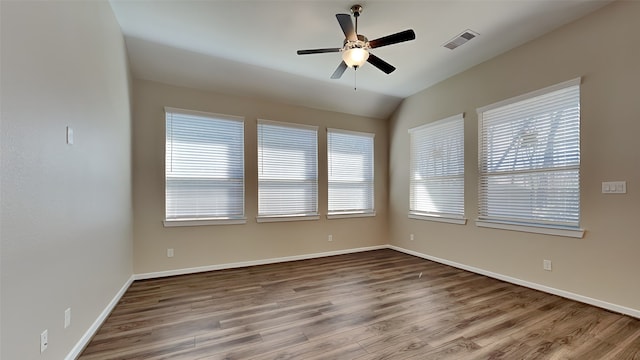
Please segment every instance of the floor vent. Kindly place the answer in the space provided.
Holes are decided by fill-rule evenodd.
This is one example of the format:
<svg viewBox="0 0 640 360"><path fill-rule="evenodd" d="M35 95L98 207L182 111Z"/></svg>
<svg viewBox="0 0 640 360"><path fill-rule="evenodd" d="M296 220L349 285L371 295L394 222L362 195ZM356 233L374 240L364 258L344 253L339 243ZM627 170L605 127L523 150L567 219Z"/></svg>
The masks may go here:
<svg viewBox="0 0 640 360"><path fill-rule="evenodd" d="M462 45L479 35L479 34L471 30L465 30L465 31L448 41L447 43L443 45L444 47L452 50Z"/></svg>

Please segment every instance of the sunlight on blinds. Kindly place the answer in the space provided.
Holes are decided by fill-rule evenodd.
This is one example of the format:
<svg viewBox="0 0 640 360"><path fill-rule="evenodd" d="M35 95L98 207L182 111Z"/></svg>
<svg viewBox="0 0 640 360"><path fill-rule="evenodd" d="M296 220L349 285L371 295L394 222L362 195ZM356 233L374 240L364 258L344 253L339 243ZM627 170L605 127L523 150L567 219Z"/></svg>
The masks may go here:
<svg viewBox="0 0 640 360"><path fill-rule="evenodd" d="M330 215L339 214L374 213L374 134L353 132L336 129L327 129L328 182L328 211Z"/></svg>
<svg viewBox="0 0 640 360"><path fill-rule="evenodd" d="M410 215L442 216L461 219L464 215L464 118L461 114L408 130L410 134Z"/></svg>
<svg viewBox="0 0 640 360"><path fill-rule="evenodd" d="M492 106L479 110L479 144L480 150L479 219L519 223L578 227L580 216L580 87L577 79L517 99L498 106Z"/></svg>
<svg viewBox="0 0 640 360"><path fill-rule="evenodd" d="M258 119L258 216L270 217L287 216L302 216L317 215L318 211L317 198L317 127L276 122Z"/></svg>
<svg viewBox="0 0 640 360"><path fill-rule="evenodd" d="M221 115L201 113L178 109L166 108L165 187L166 220L232 219L244 217L244 123L242 119Z"/></svg>

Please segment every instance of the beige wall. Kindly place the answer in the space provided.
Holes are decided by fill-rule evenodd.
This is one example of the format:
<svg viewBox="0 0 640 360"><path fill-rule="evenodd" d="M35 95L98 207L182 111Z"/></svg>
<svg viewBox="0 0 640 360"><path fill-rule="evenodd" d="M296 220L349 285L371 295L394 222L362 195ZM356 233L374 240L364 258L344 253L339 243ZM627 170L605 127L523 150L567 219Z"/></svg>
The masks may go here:
<svg viewBox="0 0 640 360"><path fill-rule="evenodd" d="M237 97L161 84L137 79L134 83L134 125L133 129L134 139L134 269L136 274L268 259L333 251L386 244L388 239L387 218L387 140L388 126L386 121L285 105L254 99ZM165 106L245 117L245 203L247 224L164 228L162 222L164 215L164 143L165 139L164 110ZM258 118L319 126L318 157L319 185L319 210L322 215L320 220L270 223L256 223L257 209L257 157L256 122ZM326 127L375 133L375 202L378 216L369 218L341 219L327 220ZM167 248L174 248L174 258L167 258ZM333 235L333 242L326 241L329 234Z"/></svg>
<svg viewBox="0 0 640 360"><path fill-rule="evenodd" d="M638 97L640 48L632 35L640 32L640 2L618 1L589 16L491 60L406 99L391 119L390 140L390 240L392 244L432 256L631 308L640 311L640 287L636 278L640 272L640 234L638 230L640 214L640 102ZM581 226L587 231L583 239L532 234L476 227L477 209L477 123L476 108L573 78L582 76L581 101ZM468 223L463 226L408 219L409 128L465 112L465 210ZM601 181L627 180L628 193L624 195L601 195ZM553 260L553 272L547 272L542 269L542 259ZM415 233L415 241L409 241L410 233Z"/></svg>
<svg viewBox="0 0 640 360"><path fill-rule="evenodd" d="M1 273L1 359L64 359L132 274L131 145L128 72L122 34L107 2L13 2L1 1L1 203L0 207ZM40 355L39 337L44 328L49 330L49 348ZM69 125L75 129L75 146L65 145L65 128ZM71 327L63 329L64 309L72 308Z"/></svg>
<svg viewBox="0 0 640 360"><path fill-rule="evenodd" d="M640 310L640 290L634 277L640 272L640 238L634 223L640 214L640 153L636 134L640 133L640 105L638 97L640 50L632 35L639 32L639 2L619 1L587 17L406 99L389 122L286 105L136 80L133 85L133 158L131 152L128 75L122 36L107 2L13 2L1 1L1 81L0 186L0 357L4 359L63 359L133 272L145 273L335 251L390 243L429 255ZM475 108L582 75L582 225L587 231L583 240L480 228L473 223L477 215L477 123ZM163 228L162 223L164 207L163 166L164 140L164 106L244 116L246 120L246 225ZM257 118L319 125L319 221L256 224L257 206L256 122ZM408 219L408 128L456 114L465 111L467 225L461 226ZM326 220L326 127L376 133L376 218ZM600 181L627 180L627 195L601 195ZM38 342L41 330L49 329L50 348L40 356ZM65 126L75 128L75 146L65 145ZM72 307L72 326L63 330L63 311ZM541 259L553 259L554 272L543 272ZM175 248L175 258L166 258L166 248ZM408 241L410 233L416 234L416 241Z"/></svg>

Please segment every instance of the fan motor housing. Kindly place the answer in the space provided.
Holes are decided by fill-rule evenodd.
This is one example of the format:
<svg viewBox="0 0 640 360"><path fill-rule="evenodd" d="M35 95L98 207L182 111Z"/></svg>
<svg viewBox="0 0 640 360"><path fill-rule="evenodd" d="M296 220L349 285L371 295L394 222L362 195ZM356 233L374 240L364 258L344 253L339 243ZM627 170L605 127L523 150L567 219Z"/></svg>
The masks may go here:
<svg viewBox="0 0 640 360"><path fill-rule="evenodd" d="M342 51L354 48L361 48L367 50L371 49L370 48L368 40L365 36L357 34L358 40L354 41L351 41L347 39L344 39Z"/></svg>

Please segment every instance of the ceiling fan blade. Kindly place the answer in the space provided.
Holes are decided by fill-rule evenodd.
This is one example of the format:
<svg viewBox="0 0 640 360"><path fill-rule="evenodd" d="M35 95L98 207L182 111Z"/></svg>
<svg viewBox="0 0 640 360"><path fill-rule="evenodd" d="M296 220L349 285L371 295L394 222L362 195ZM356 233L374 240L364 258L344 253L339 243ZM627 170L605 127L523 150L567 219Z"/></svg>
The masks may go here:
<svg viewBox="0 0 640 360"><path fill-rule="evenodd" d="M369 54L367 61L368 62L379 69L387 74L389 74L394 71L395 71L396 68L390 64L376 56L372 54Z"/></svg>
<svg viewBox="0 0 640 360"><path fill-rule="evenodd" d="M297 54L300 55L314 54L325 53L339 52L342 48L322 48L320 49L297 50Z"/></svg>
<svg viewBox="0 0 640 360"><path fill-rule="evenodd" d="M355 31L353 23L350 15L346 14L336 14L336 17L347 40L353 41L357 41L357 35Z"/></svg>
<svg viewBox="0 0 640 360"><path fill-rule="evenodd" d="M331 77L331 79L337 79L341 78L341 77L347 68L348 67L346 63L343 60L339 65L334 72Z"/></svg>
<svg viewBox="0 0 640 360"><path fill-rule="evenodd" d="M390 35L369 41L369 45L371 48L375 48L390 45L415 39L415 32L411 29L407 30Z"/></svg>

